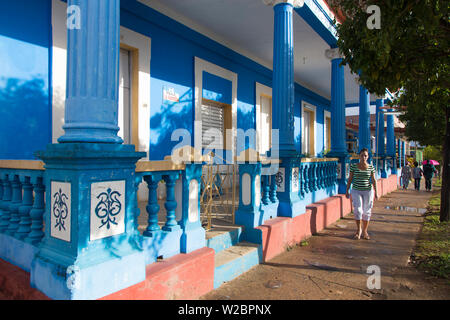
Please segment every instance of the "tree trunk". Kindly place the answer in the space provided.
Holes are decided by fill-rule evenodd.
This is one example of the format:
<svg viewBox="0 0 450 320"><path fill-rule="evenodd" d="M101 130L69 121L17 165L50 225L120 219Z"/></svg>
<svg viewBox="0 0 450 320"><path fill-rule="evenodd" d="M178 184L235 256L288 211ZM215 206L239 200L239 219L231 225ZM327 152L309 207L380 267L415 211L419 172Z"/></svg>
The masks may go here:
<svg viewBox="0 0 450 320"><path fill-rule="evenodd" d="M441 222L445 221L449 221L450 212L450 149L450 107L447 106L446 111L446 126L444 139L443 144L443 163L442 180L441 197L440 220Z"/></svg>

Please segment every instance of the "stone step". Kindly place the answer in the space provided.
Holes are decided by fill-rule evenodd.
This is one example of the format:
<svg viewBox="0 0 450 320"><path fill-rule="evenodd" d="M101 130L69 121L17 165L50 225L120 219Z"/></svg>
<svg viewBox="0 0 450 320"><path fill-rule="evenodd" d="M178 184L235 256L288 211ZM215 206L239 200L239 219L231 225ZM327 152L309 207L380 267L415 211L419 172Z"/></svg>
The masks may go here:
<svg viewBox="0 0 450 320"><path fill-rule="evenodd" d="M214 289L218 288L222 284L235 278L252 268L254 266L259 264L262 259L262 252L261 245L247 242L244 241L219 252L215 256L214 286Z"/></svg>
<svg viewBox="0 0 450 320"><path fill-rule="evenodd" d="M206 233L206 246L213 249L216 254L233 246L237 244L241 241L242 238L243 226L234 225L232 226L225 226L215 227Z"/></svg>

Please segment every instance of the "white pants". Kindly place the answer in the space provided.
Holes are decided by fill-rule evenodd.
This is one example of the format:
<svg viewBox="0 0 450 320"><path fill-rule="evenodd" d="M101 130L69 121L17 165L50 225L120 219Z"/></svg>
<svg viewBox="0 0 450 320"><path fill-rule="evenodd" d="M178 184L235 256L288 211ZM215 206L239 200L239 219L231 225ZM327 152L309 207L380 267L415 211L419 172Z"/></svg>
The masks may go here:
<svg viewBox="0 0 450 320"><path fill-rule="evenodd" d="M373 205L373 190L363 191L352 189L351 192L352 200L354 215L356 220L361 220L368 221L370 220L371 212Z"/></svg>

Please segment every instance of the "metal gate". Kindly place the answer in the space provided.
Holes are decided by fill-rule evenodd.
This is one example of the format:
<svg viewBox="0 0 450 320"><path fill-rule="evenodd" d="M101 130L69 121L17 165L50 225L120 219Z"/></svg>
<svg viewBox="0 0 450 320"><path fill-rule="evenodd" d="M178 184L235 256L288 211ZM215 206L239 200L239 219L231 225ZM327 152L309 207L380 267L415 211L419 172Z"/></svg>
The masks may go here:
<svg viewBox="0 0 450 320"><path fill-rule="evenodd" d="M234 224L235 218L235 211L238 206L238 195L237 191L238 177L238 164L216 164L212 163L203 166L202 181L202 186L200 203L201 209L201 219L202 225L206 230L210 230L213 226L215 219L231 224Z"/></svg>

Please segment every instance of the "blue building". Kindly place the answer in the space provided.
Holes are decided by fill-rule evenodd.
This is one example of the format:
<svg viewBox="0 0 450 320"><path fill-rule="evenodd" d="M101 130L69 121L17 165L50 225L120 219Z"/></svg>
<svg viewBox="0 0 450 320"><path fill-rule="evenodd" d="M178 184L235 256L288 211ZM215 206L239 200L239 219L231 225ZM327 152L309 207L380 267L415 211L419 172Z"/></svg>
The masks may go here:
<svg viewBox="0 0 450 320"><path fill-rule="evenodd" d="M0 2L0 258L30 273L30 285L52 299L95 299L107 297L170 298L176 286L163 276L167 295L156 296L151 288L139 296L131 289L160 274L160 259L182 259L187 265L179 274L168 268L167 274L175 274L191 286L184 297L197 297L269 258L264 226L277 217L283 217L292 228L304 220L308 231L293 231L288 242L297 241L323 228L312 224L310 215L324 215L313 205L321 201L337 208L335 220L323 222L330 224L346 213L348 202L343 196L350 161L345 124L345 107L359 106L358 149L370 146L369 106L372 102L380 109L391 96L381 97L369 94L345 65L341 67L333 16L325 0L180 1L176 0L18 0ZM204 191L213 186L204 176L208 161L236 167L236 209L232 223L243 227L225 236L231 239L222 247L210 239L201 220ZM380 178L396 177L393 115L387 115L386 150L373 161L380 161ZM221 252L243 243L249 248L248 255L231 265L214 265ZM205 271L192 276L189 265L203 266ZM145 213L145 229L140 233L138 226ZM185 152L181 162L175 160L181 149ZM212 149L214 160L206 157Z"/></svg>

